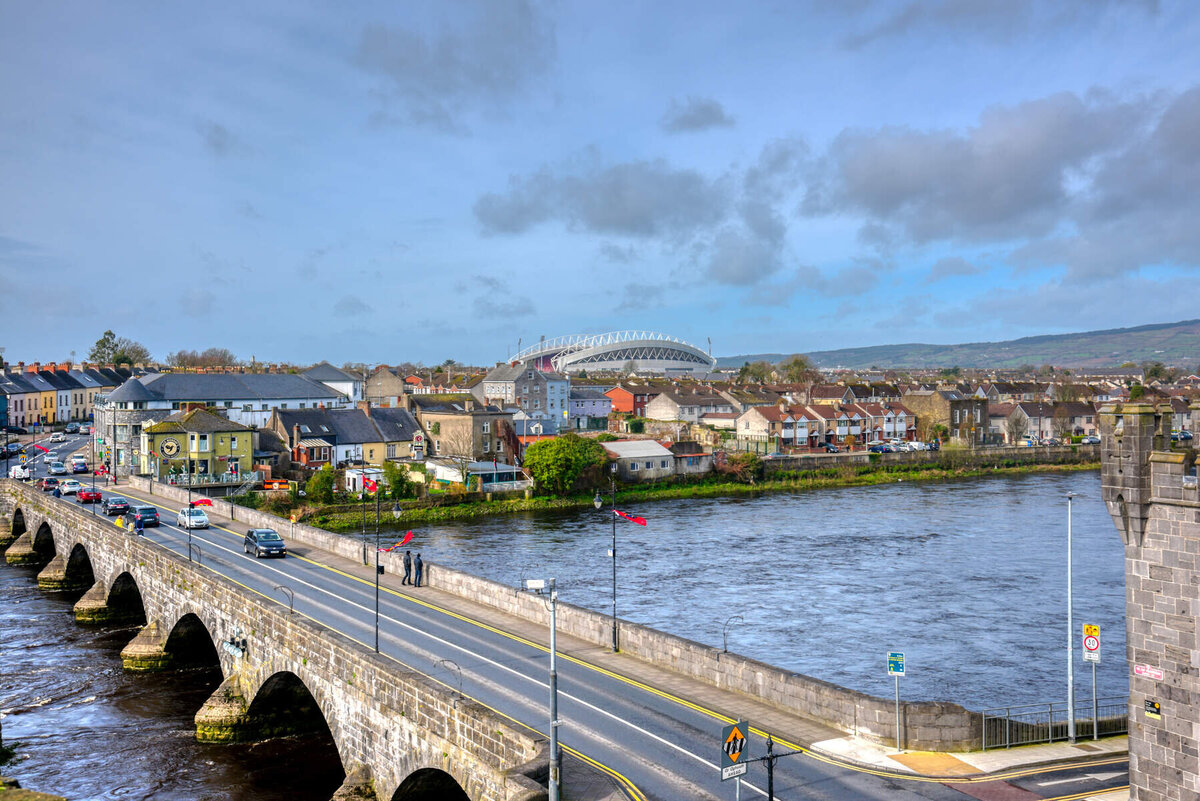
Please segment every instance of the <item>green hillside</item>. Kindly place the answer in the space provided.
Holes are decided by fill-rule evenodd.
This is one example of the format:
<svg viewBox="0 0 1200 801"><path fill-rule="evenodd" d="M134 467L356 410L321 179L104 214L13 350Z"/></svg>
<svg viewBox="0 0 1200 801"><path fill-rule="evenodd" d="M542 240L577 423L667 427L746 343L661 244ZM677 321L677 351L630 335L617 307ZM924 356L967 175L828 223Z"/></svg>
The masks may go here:
<svg viewBox="0 0 1200 801"><path fill-rule="evenodd" d="M919 368L959 366L966 368L1012 368L1028 365L1050 364L1068 368L1117 366L1125 362L1159 361L1168 365L1194 369L1200 361L1200 319L1181 322L1068 334L1036 336L1007 341L941 345L913 343L810 352L806 353L818 367L877 368ZM756 354L721 357L717 360L719 367L737 367L748 361L764 360L775 363L802 349L785 353Z"/></svg>

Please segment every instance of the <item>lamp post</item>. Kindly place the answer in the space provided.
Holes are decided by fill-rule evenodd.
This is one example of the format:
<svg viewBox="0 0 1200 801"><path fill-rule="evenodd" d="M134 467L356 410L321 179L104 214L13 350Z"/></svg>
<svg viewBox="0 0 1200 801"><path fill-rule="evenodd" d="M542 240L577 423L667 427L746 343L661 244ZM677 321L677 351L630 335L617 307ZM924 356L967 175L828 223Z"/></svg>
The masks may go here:
<svg viewBox="0 0 1200 801"><path fill-rule="evenodd" d="M558 717L558 692L556 662L556 605L557 599L556 578L530 580L524 580L524 589L539 594L548 594L550 601L550 659L549 678L550 700L549 710L550 716L550 766L548 786L549 801L559 801L559 794L561 763L561 755L558 742L558 728L560 724Z"/></svg>
<svg viewBox="0 0 1200 801"><path fill-rule="evenodd" d="M1068 739L1073 745L1076 741L1075 713L1074 641L1072 591L1072 502L1077 493L1068 492L1066 496L1068 503L1067 547L1067 655L1068 677Z"/></svg>
<svg viewBox="0 0 1200 801"><path fill-rule="evenodd" d="M617 555L616 532L616 507L615 478L617 470L617 464L614 460L610 467L610 479L612 499L612 508L610 512L612 529L610 554L612 567L612 613L611 617L612 639L612 650L615 654L619 649L619 639L617 617ZM603 504L603 500L598 490L593 500L595 508L599 510Z"/></svg>

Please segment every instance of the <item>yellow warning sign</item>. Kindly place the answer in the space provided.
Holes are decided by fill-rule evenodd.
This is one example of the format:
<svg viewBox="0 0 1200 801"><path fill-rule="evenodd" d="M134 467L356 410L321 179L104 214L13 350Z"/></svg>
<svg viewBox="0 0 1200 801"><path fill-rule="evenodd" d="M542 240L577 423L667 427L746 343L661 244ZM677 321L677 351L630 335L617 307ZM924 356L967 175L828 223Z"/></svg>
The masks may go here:
<svg viewBox="0 0 1200 801"><path fill-rule="evenodd" d="M1084 637L1089 636L1099 637L1100 633L1100 627L1095 625L1085 624L1083 628Z"/></svg>
<svg viewBox="0 0 1200 801"><path fill-rule="evenodd" d="M724 746L724 751L731 762L736 762L744 748L746 740L744 736L736 724L734 725L726 738Z"/></svg>

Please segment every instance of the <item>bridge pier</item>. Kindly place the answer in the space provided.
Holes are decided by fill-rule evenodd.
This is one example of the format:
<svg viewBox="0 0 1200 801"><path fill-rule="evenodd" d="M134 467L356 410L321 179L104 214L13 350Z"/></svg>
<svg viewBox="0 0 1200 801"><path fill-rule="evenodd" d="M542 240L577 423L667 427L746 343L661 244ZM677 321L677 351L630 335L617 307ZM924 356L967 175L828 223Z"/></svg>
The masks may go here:
<svg viewBox="0 0 1200 801"><path fill-rule="evenodd" d="M154 672L168 669L172 660L171 655L164 649L169 633L162 632L156 620L152 620L140 630L131 642L121 650L122 667L129 672Z"/></svg>
<svg viewBox="0 0 1200 801"><path fill-rule="evenodd" d="M96 582L76 603L73 609L76 622L83 625L119 625L136 622L138 618L137 612L126 612L115 609L108 604L108 591L103 582Z"/></svg>
<svg viewBox="0 0 1200 801"><path fill-rule="evenodd" d="M0 551L6 549L18 536L12 533L12 517L4 514L0 517Z"/></svg>
<svg viewBox="0 0 1200 801"><path fill-rule="evenodd" d="M249 707L236 676L226 678L195 715L196 737L199 742L225 743L244 742L256 739L248 711Z"/></svg>
<svg viewBox="0 0 1200 801"><path fill-rule="evenodd" d="M361 765L356 765L347 772L346 777L341 786L337 789L330 801L376 801L377 797L374 787L374 782L368 769Z"/></svg>
<svg viewBox="0 0 1200 801"><path fill-rule="evenodd" d="M33 532L26 531L14 540L5 551L5 559L8 564L26 566L31 565L35 566L41 564L41 558L33 546Z"/></svg>
<svg viewBox="0 0 1200 801"><path fill-rule="evenodd" d="M77 592L88 588L90 582L84 577L68 569L68 562L66 558L56 554L37 576L38 587L42 590L48 592Z"/></svg>

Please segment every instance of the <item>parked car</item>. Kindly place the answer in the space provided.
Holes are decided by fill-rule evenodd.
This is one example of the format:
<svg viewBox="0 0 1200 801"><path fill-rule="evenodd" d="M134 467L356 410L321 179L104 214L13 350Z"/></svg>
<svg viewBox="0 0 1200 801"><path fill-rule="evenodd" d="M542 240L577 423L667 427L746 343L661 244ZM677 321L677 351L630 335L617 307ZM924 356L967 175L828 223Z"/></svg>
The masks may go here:
<svg viewBox="0 0 1200 801"><path fill-rule="evenodd" d="M123 514L129 512L130 507L128 503L125 499L118 497L110 497L103 500L101 504L101 509L104 514L111 516L118 514Z"/></svg>
<svg viewBox="0 0 1200 801"><path fill-rule="evenodd" d="M102 499L102 495L101 491L88 488L81 488L76 494L78 503L99 503Z"/></svg>
<svg viewBox="0 0 1200 801"><path fill-rule="evenodd" d="M940 451L940 443L938 440L934 440L926 443L926 449L932 451Z"/></svg>
<svg viewBox="0 0 1200 801"><path fill-rule="evenodd" d="M871 445L867 450L872 453L889 453L896 452L896 448L891 445L886 443L878 443Z"/></svg>
<svg viewBox="0 0 1200 801"><path fill-rule="evenodd" d="M61 493L65 495L77 493L82 487L79 481L72 479L68 479L60 482L59 487Z"/></svg>
<svg viewBox="0 0 1200 801"><path fill-rule="evenodd" d="M49 463L48 472L51 475L64 475L68 472L65 465L60 461L53 461Z"/></svg>
<svg viewBox="0 0 1200 801"><path fill-rule="evenodd" d="M38 480L35 484L35 486L44 492L52 490L59 486L59 479L52 477L45 477Z"/></svg>
<svg viewBox="0 0 1200 801"><path fill-rule="evenodd" d="M9 470L9 478L19 480L29 480L32 476L32 471L28 467L18 464L16 465L12 465Z"/></svg>
<svg viewBox="0 0 1200 801"><path fill-rule="evenodd" d="M20 443L15 441L7 443L6 447L10 454L16 454L22 451L25 447Z"/></svg>
<svg viewBox="0 0 1200 801"><path fill-rule="evenodd" d="M1089 435L1081 437L1080 444L1100 444L1101 440L1099 436Z"/></svg>
<svg viewBox="0 0 1200 801"><path fill-rule="evenodd" d="M78 428L78 434L91 434L91 426L88 424L80 424Z"/></svg>
<svg viewBox="0 0 1200 801"><path fill-rule="evenodd" d="M65 433L70 434L79 433L79 427L78 423L71 422L67 424L64 429Z"/></svg>
<svg viewBox="0 0 1200 801"><path fill-rule="evenodd" d="M140 520L144 528L152 526L156 527L160 525L159 515L156 507L145 505L138 505L131 507L127 517L127 522L131 525L135 524Z"/></svg>
<svg viewBox="0 0 1200 801"><path fill-rule="evenodd" d="M23 427L19 426L7 426L6 429L9 433L21 435L26 435L29 433L27 429Z"/></svg>
<svg viewBox="0 0 1200 801"><path fill-rule="evenodd" d="M257 559L263 556L286 556L286 546L284 541L277 532L271 529L250 529L244 539L244 551L248 554L252 552Z"/></svg>
<svg viewBox="0 0 1200 801"><path fill-rule="evenodd" d="M210 524L208 517L204 511L196 508L187 508L185 509L180 509L177 515L177 526L189 529L202 528L208 528Z"/></svg>
<svg viewBox="0 0 1200 801"><path fill-rule="evenodd" d="M1180 432L1180 439L1185 441L1192 440L1194 435L1191 431L1184 430Z"/></svg>
<svg viewBox="0 0 1200 801"><path fill-rule="evenodd" d="M820 443L817 447L823 450L828 453L839 453L840 449L837 445L830 443Z"/></svg>
<svg viewBox="0 0 1200 801"><path fill-rule="evenodd" d="M776 451L778 452L773 452L766 455L766 459L779 459L786 458L787 454Z"/></svg>

